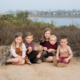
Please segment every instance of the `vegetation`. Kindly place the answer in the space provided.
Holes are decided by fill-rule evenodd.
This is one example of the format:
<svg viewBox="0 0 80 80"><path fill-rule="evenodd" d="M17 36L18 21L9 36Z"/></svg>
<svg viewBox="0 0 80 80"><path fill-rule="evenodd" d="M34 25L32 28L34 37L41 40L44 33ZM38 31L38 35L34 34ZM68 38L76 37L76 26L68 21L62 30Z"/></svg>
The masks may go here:
<svg viewBox="0 0 80 80"><path fill-rule="evenodd" d="M53 33L54 34L58 37L58 41L59 43L59 39L61 35L67 35L69 39L69 44L76 55L80 55L80 29L73 25L68 26L64 26L58 27L52 24L41 22L34 22L28 19L28 12L20 12L15 16L11 14L1 15L0 16L0 45L10 45L12 42L14 38L14 34L17 32L23 32L24 36L27 31L28 31L32 32L34 36L34 40L35 42L39 42L39 41L44 29L48 27L52 29Z"/></svg>

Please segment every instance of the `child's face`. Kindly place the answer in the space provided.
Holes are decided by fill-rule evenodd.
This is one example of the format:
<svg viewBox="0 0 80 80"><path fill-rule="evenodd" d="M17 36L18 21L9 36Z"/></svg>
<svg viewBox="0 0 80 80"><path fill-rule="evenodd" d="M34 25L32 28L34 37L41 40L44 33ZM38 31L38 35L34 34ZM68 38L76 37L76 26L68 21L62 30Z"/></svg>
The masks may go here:
<svg viewBox="0 0 80 80"><path fill-rule="evenodd" d="M16 38L15 39L15 43L19 45L22 41L22 37L21 36Z"/></svg>
<svg viewBox="0 0 80 80"><path fill-rule="evenodd" d="M56 43L56 39L54 38L50 38L49 43L50 41L50 44L54 45Z"/></svg>
<svg viewBox="0 0 80 80"><path fill-rule="evenodd" d="M46 31L44 34L44 35L46 39L50 38L51 34L50 31Z"/></svg>
<svg viewBox="0 0 80 80"><path fill-rule="evenodd" d="M67 39L61 39L60 41L60 45L63 47L65 47L68 43Z"/></svg>
<svg viewBox="0 0 80 80"><path fill-rule="evenodd" d="M31 43L33 40L33 36L27 36L25 39L27 43Z"/></svg>

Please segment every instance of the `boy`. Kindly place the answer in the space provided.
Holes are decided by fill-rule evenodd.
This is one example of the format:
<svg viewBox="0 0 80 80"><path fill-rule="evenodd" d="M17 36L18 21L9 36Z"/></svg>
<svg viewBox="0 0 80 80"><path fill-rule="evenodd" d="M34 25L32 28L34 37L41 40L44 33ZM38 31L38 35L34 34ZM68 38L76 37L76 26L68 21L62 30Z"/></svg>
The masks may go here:
<svg viewBox="0 0 80 80"><path fill-rule="evenodd" d="M31 32L27 32L25 38L25 42L24 43L27 49L27 50L26 54L31 62L32 63L36 63L37 58L36 57L38 53L38 52L34 50L34 47L33 36Z"/></svg>
<svg viewBox="0 0 80 80"><path fill-rule="evenodd" d="M57 37L55 35L51 35L49 41L45 44L44 45L43 50L44 50L42 54L42 55L46 62L50 62L53 61L53 56L55 55L57 48Z"/></svg>
<svg viewBox="0 0 80 80"><path fill-rule="evenodd" d="M67 36L61 36L60 43L60 45L58 47L56 57L53 57L54 66L55 65L57 65L59 67L63 67L67 66L67 65L70 61L71 57L72 59L73 54L71 53L73 53L70 47L71 46L66 45L68 44L68 40ZM57 59L57 60L56 61L56 59Z"/></svg>

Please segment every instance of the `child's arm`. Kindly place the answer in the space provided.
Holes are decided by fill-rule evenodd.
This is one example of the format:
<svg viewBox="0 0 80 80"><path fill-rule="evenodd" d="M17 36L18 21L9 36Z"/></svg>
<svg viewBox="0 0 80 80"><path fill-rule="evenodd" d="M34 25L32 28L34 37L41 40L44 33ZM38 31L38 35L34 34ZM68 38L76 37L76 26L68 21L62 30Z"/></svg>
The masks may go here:
<svg viewBox="0 0 80 80"><path fill-rule="evenodd" d="M50 53L51 52L56 52L56 49L48 49L47 51Z"/></svg>
<svg viewBox="0 0 80 80"><path fill-rule="evenodd" d="M60 46L58 46L56 55L57 61L59 58L59 52Z"/></svg>
<svg viewBox="0 0 80 80"><path fill-rule="evenodd" d="M74 56L72 55L74 54L70 53L69 57L64 60L67 62Z"/></svg>
<svg viewBox="0 0 80 80"><path fill-rule="evenodd" d="M47 51L47 47L43 47L43 50L46 51Z"/></svg>
<svg viewBox="0 0 80 80"><path fill-rule="evenodd" d="M28 53L29 55L32 51L33 50L32 47L28 47Z"/></svg>
<svg viewBox="0 0 80 80"><path fill-rule="evenodd" d="M45 51L49 50L47 48L47 43L45 43L43 47L43 50Z"/></svg>
<svg viewBox="0 0 80 80"><path fill-rule="evenodd" d="M26 47L23 43L22 46L22 58L25 58L27 49L26 48Z"/></svg>
<svg viewBox="0 0 80 80"><path fill-rule="evenodd" d="M28 54L30 54L34 49L34 42L31 42L30 46L28 48Z"/></svg>
<svg viewBox="0 0 80 80"><path fill-rule="evenodd" d="M13 47L12 48L12 44L11 47L10 52L13 57L19 57L19 55L17 55Z"/></svg>
<svg viewBox="0 0 80 80"><path fill-rule="evenodd" d="M73 56L73 54L71 52L70 55L68 58L70 60Z"/></svg>
<svg viewBox="0 0 80 80"><path fill-rule="evenodd" d="M69 57L65 59L67 62L73 57L73 53L70 47L68 45Z"/></svg>

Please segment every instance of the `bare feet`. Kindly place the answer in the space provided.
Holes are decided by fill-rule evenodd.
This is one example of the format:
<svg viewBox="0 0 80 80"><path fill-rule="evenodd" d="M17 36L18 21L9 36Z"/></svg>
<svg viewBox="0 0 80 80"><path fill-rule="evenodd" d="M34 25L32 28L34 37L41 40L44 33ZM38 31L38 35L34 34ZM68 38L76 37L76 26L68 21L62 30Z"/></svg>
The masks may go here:
<svg viewBox="0 0 80 80"><path fill-rule="evenodd" d="M58 62L57 67L66 67L68 65L64 63L59 63Z"/></svg>

